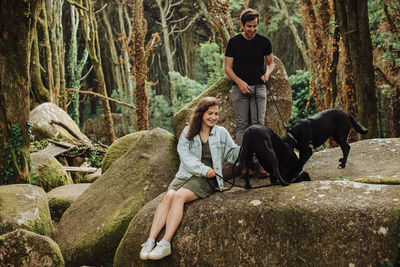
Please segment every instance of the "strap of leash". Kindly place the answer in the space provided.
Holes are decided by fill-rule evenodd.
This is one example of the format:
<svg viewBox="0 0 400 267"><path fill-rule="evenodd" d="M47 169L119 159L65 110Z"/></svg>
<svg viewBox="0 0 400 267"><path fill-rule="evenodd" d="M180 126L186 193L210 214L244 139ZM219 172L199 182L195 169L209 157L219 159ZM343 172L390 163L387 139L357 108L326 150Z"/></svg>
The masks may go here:
<svg viewBox="0 0 400 267"><path fill-rule="evenodd" d="M269 86L266 85L268 84L265 84L267 89L268 89L269 92L273 101L277 111L278 111L279 116L282 122L286 132L288 132L289 127L288 127L284 121L279 109L275 100L275 98Z"/></svg>

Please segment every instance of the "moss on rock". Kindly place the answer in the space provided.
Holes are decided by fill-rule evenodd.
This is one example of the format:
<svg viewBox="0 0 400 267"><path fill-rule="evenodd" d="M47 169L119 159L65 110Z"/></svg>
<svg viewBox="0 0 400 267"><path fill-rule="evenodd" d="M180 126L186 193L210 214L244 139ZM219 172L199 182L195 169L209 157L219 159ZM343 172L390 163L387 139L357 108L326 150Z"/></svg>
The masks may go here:
<svg viewBox="0 0 400 267"><path fill-rule="evenodd" d="M14 231L0 236L0 260L1 266L18 266L41 267L58 267L65 266L61 252L58 246L51 238L22 229L18 229Z"/></svg>
<svg viewBox="0 0 400 267"><path fill-rule="evenodd" d="M105 173L100 177L69 207L60 220L57 233L54 237L63 253L66 263L73 265L99 265L112 261L116 249L129 223L143 205L165 190L174 177L177 170L176 161L177 155L172 135L164 130L158 128L150 131L142 131L135 134L137 139L121 157L113 163Z"/></svg>
<svg viewBox="0 0 400 267"><path fill-rule="evenodd" d="M172 255L157 262L157 266L183 266L187 265L198 266L348 266L352 264L356 266L376 266L384 260L395 262L397 257L397 237L395 236L400 220L394 199L400 199L400 190L395 186L369 185L345 181L317 181L293 184L285 188L278 186L249 190L235 188L223 193L216 193L207 198L186 205L184 217L172 241ZM114 259L114 266L145 266L147 262L140 260L138 256L141 248L140 244L145 241L149 232L154 212L164 195L161 195L142 208L131 222L116 252Z"/></svg>
<svg viewBox="0 0 400 267"><path fill-rule="evenodd" d="M9 185L0 187L0 234L10 232L19 228L26 229L33 232L44 235L50 235L51 231L51 222L50 213L47 201L47 197L42 188L31 185L21 184L19 185Z"/></svg>
<svg viewBox="0 0 400 267"><path fill-rule="evenodd" d="M112 164L114 162L129 150L130 146L136 142L142 135L142 133L138 132L130 134L129 134L118 139L114 142L112 144L108 149L103 159L102 166L102 171L105 172Z"/></svg>
<svg viewBox="0 0 400 267"><path fill-rule="evenodd" d="M54 157L41 153L32 153L31 158L33 166L34 176L30 178L29 183L34 184L40 186L47 192L57 187L69 184L74 184L71 178L63 168L63 167Z"/></svg>
<svg viewBox="0 0 400 267"><path fill-rule="evenodd" d="M73 202L77 200L82 193L92 184L89 183L84 183L80 184L75 184L58 187L47 193L49 205L50 212L53 219L59 220L62 215Z"/></svg>

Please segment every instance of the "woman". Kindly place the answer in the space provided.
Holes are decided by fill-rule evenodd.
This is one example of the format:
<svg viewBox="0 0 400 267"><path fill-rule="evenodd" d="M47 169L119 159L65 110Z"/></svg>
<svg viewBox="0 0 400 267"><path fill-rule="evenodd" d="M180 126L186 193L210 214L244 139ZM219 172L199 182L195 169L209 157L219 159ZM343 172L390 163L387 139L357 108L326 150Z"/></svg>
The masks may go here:
<svg viewBox="0 0 400 267"><path fill-rule="evenodd" d="M171 247L170 242L174 234L182 219L183 214L184 204L200 198L204 198L212 194L217 186L221 191L223 187L223 180L215 175L222 175L222 165L224 161L235 162L239 154L239 147L234 142L226 129L216 125L219 117L219 111L218 100L213 97L204 97L197 106L190 120L190 125L185 127L180 137L177 149L180 157L180 166L175 178L169 186L168 191L156 210L148 239L142 246L140 254L140 259L151 259L156 260L161 259L171 254ZM165 233L161 241L155 246L155 239L165 225Z"/></svg>

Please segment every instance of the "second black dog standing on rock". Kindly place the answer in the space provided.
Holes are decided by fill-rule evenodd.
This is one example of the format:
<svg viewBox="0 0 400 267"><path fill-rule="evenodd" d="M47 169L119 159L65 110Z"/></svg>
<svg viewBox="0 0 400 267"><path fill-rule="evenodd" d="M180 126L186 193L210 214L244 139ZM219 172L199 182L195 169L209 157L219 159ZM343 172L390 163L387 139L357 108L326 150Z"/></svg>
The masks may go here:
<svg viewBox="0 0 400 267"><path fill-rule="evenodd" d="M303 165L298 158L290 145L284 142L269 128L263 125L256 124L247 128L243 136L242 149L239 160L240 162L240 166L246 166L248 171L252 163L253 154L255 154L259 162L270 175L271 184L278 184L287 185L291 182L309 181L310 179L308 173L304 172L300 173L302 171ZM246 181L245 188L252 188L249 182L248 173L245 178Z"/></svg>
<svg viewBox="0 0 400 267"><path fill-rule="evenodd" d="M359 133L366 134L369 130L359 124L351 114L339 109L329 109L318 113L315 115L309 118L301 120L288 130L288 132L282 140L299 150L299 157L303 166L312 154L312 148L315 148L321 145L330 137L338 143L341 148L343 155L343 157L339 159L339 168L345 168L347 159L351 147L347 144L347 139L351 126Z"/></svg>

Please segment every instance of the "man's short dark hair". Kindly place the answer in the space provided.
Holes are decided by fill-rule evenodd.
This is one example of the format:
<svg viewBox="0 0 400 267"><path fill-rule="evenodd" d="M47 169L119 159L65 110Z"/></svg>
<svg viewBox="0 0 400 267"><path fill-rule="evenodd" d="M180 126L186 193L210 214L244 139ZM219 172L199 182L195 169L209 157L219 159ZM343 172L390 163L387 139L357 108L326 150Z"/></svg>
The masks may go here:
<svg viewBox="0 0 400 267"><path fill-rule="evenodd" d="M244 26L246 22L254 20L256 18L257 18L257 22L259 22L259 12L253 9L249 8L241 12L240 19L243 25Z"/></svg>

